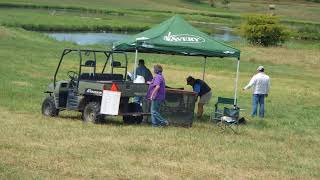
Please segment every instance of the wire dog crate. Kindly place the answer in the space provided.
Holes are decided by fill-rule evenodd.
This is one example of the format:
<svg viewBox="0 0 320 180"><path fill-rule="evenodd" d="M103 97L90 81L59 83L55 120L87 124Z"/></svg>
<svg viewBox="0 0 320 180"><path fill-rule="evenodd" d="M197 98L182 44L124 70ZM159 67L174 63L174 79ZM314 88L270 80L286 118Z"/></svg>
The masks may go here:
<svg viewBox="0 0 320 180"><path fill-rule="evenodd" d="M163 117L168 120L170 125L187 127L191 127L193 122L194 113L196 98L196 93L188 91L183 90L171 89L166 89L166 98L160 109L160 112ZM145 112L150 112L150 107L151 105L150 101L144 101L143 106L144 113ZM148 122L150 122L152 118L148 117Z"/></svg>

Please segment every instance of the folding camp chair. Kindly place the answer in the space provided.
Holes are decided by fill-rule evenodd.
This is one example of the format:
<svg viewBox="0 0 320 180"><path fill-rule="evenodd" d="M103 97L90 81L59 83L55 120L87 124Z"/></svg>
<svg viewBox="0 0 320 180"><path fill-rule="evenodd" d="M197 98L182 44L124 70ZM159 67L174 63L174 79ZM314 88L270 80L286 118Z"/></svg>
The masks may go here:
<svg viewBox="0 0 320 180"><path fill-rule="evenodd" d="M238 131L239 117L240 111L239 107L235 106L234 105L234 99L230 98L218 97L218 100L216 104L215 105L215 109L211 116L211 120L217 123L217 124L223 131L227 128L229 128L235 133L239 132ZM219 108L220 103L222 105L226 105L222 108L224 109Z"/></svg>

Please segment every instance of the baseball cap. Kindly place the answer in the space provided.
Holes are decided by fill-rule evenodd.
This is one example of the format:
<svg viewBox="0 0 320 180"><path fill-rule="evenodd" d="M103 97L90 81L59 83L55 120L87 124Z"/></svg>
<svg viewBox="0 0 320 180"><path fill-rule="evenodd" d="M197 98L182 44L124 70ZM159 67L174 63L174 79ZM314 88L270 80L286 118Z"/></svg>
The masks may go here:
<svg viewBox="0 0 320 180"><path fill-rule="evenodd" d="M264 67L260 65L257 69L259 71L264 70Z"/></svg>
<svg viewBox="0 0 320 180"><path fill-rule="evenodd" d="M189 85L194 78L192 76L188 76L186 80L187 80L187 85Z"/></svg>

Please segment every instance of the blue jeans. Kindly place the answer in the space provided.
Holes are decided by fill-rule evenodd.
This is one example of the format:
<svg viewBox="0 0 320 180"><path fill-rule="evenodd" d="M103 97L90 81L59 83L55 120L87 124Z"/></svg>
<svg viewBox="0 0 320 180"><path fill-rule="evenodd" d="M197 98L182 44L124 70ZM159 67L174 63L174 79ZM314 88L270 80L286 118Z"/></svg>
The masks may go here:
<svg viewBox="0 0 320 180"><path fill-rule="evenodd" d="M257 114L258 104L260 105L259 110L259 117L262 118L264 117L264 104L265 94L253 94L252 103L253 108L252 111L251 116L256 116Z"/></svg>
<svg viewBox="0 0 320 180"><path fill-rule="evenodd" d="M164 119L160 114L160 109L162 102L161 100L152 100L151 103L151 116L152 126L156 127L160 126L164 126L168 124L167 120Z"/></svg>

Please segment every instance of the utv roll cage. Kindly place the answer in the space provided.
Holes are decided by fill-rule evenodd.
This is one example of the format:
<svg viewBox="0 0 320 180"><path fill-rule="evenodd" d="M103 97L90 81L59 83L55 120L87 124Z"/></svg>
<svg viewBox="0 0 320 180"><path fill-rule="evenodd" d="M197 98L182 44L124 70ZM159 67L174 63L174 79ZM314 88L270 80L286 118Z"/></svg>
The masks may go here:
<svg viewBox="0 0 320 180"><path fill-rule="evenodd" d="M54 89L56 86L56 78L59 71L60 66L65 56L72 52L78 52L79 56L79 65L78 78L76 79L77 83L76 83L78 87L79 83L80 78L81 80L82 67L93 67L92 77L96 76L96 70L97 58L96 54L99 53L105 54L106 58L102 71L100 75L110 75L110 74L104 74L107 65L109 61L111 61L110 65L111 65L111 75L113 75L114 73L114 68L123 68L125 72L124 71L124 76L117 76L116 80L125 80L127 76L127 68L128 62L126 53L122 51L112 51L100 50L80 49L64 49L64 50L60 58L60 60L54 75L53 84L54 82ZM113 55L115 54L120 54L124 55L125 59L125 64L123 67L119 61L115 61ZM83 64L83 54L87 55L87 56L91 54L92 52L93 54L93 60L86 60ZM82 78L84 79L88 78L83 76ZM100 79L98 75L96 79Z"/></svg>

